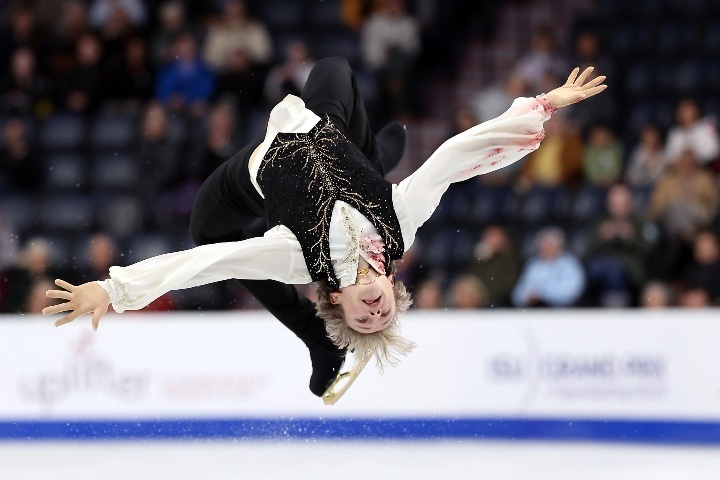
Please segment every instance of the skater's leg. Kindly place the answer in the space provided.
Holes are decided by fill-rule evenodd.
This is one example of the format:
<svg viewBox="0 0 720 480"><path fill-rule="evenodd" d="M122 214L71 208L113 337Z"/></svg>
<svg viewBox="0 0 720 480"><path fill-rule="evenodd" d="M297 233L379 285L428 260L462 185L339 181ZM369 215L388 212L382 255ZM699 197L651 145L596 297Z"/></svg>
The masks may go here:
<svg viewBox="0 0 720 480"><path fill-rule="evenodd" d="M376 141L372 133L355 77L347 61L341 57L330 57L319 60L312 69L301 95L306 107L318 115L328 114L347 138L367 156L374 154L377 147Z"/></svg>
<svg viewBox="0 0 720 480"><path fill-rule="evenodd" d="M343 363L346 351L335 346L327 336L324 321L317 316L315 304L298 292L294 286L270 280L238 280L242 285L275 317L305 343L309 350L312 364L312 373L309 386L311 391L318 396L322 395L331 381L335 379ZM266 229L265 219L259 219L246 227L243 233L248 238L262 235Z"/></svg>
<svg viewBox="0 0 720 480"><path fill-rule="evenodd" d="M316 396L321 396L328 384L334 379L343 363L345 352L332 344L326 333L324 323L316 314L314 304L298 293L295 287L271 280L259 281L240 280L241 284L274 316L305 343L309 350L313 369L309 387ZM191 219L191 235L198 245L229 241L239 241L261 235L267 230L266 219L256 217L252 207L245 208L241 205L230 205L221 193L220 172L208 178L201 188L196 198Z"/></svg>
<svg viewBox="0 0 720 480"><path fill-rule="evenodd" d="M202 184L194 200L190 221L190 233L192 238L198 245L223 242L239 241L249 237L243 231L260 218L265 217L264 202L250 181L247 164L255 143L247 147L216 169Z"/></svg>
<svg viewBox="0 0 720 480"><path fill-rule="evenodd" d="M327 335L324 322L316 314L315 304L299 293L294 286L270 280L261 281L239 280L242 285L274 316L304 342L309 349L312 365L312 373L309 386L310 390L317 396L321 396L328 386L337 375L343 363L346 352L333 344Z"/></svg>
<svg viewBox="0 0 720 480"><path fill-rule="evenodd" d="M390 122L376 137L372 132L363 101L354 75L347 61L341 57L330 57L318 61L309 76L301 96L307 108L319 115L327 114L352 143L365 155L379 172L384 175L394 168L403 156L405 145L405 128L398 122Z"/></svg>

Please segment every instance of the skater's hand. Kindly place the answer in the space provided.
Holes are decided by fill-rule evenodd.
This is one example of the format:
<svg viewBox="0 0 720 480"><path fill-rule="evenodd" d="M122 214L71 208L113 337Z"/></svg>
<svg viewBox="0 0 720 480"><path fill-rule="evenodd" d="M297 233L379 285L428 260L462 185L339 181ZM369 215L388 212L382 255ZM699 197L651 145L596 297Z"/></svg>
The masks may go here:
<svg viewBox="0 0 720 480"><path fill-rule="evenodd" d="M599 76L586 83L584 83L593 71L595 67L588 67L578 77L579 69L576 67L571 73L564 85L549 92L546 96L552 107L556 108L560 108L583 100L599 93L606 89L607 85L602 84L606 77L604 76Z"/></svg>
<svg viewBox="0 0 720 480"><path fill-rule="evenodd" d="M48 290L45 295L50 298L62 299L67 300L67 302L47 307L42 310L43 315L51 315L56 313L69 311L69 313L55 322L54 326L60 326L70 322L82 315L92 312L92 325L94 330L97 330L101 317L107 312L110 301L109 295L101 286L94 282L90 282L79 286L75 286L58 278L54 283L65 290Z"/></svg>

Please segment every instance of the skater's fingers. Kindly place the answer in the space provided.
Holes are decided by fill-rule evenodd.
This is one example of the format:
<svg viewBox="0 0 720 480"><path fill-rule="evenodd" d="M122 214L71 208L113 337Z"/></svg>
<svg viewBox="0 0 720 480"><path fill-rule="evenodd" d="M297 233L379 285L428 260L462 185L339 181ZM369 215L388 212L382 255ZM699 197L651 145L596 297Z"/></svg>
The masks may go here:
<svg viewBox="0 0 720 480"><path fill-rule="evenodd" d="M79 288L61 279L55 279L55 284L71 292L73 292Z"/></svg>
<svg viewBox="0 0 720 480"><path fill-rule="evenodd" d="M579 72L579 67L577 67L572 70L567 80L566 85L573 85L577 76Z"/></svg>
<svg viewBox="0 0 720 480"><path fill-rule="evenodd" d="M53 315L57 313L74 310L73 304L72 306L70 302L65 302L60 304L46 307L42 311L42 313L47 316L48 315Z"/></svg>
<svg viewBox="0 0 720 480"><path fill-rule="evenodd" d="M68 291L62 290L48 290L45 295L49 298L63 299L70 300L72 297L72 293Z"/></svg>
<svg viewBox="0 0 720 480"><path fill-rule="evenodd" d="M77 310L65 316L58 320L53 324L57 327L58 327L71 322L86 312L81 312Z"/></svg>
<svg viewBox="0 0 720 480"><path fill-rule="evenodd" d="M585 81L594 69L594 67L590 66L585 69L574 82L574 85L578 86L582 86Z"/></svg>
<svg viewBox="0 0 720 480"><path fill-rule="evenodd" d="M594 87L585 91L584 92L585 98L587 98L595 95L603 91L607 88L607 85L601 85Z"/></svg>
<svg viewBox="0 0 720 480"><path fill-rule="evenodd" d="M102 317L106 311L106 309L97 309L93 312L92 319L92 326L94 331L98 331L97 330L99 326L99 322Z"/></svg>
<svg viewBox="0 0 720 480"><path fill-rule="evenodd" d="M602 84L603 82L606 78L605 76L598 76L590 81L584 85L582 87L583 90L586 90L596 86Z"/></svg>

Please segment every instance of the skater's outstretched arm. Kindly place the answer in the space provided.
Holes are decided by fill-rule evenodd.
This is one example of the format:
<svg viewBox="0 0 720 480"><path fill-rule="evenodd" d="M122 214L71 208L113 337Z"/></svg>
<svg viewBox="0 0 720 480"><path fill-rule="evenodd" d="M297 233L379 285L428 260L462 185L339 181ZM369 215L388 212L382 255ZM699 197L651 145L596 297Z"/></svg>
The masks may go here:
<svg viewBox="0 0 720 480"><path fill-rule="evenodd" d="M143 308L162 295L172 290L184 289L233 278L260 280L270 279L290 284L310 283L312 280L307 270L301 247L294 236L287 229L275 228L263 236L242 241L204 245L187 250L159 255L126 267L110 267L110 279L100 282L91 282L76 287L59 279L56 283L65 290L51 290L47 292L47 297L68 300L61 304L45 308L42 313L49 315L64 312L69 312L54 324L58 326L72 321L83 314L93 312L93 327L97 328L98 323L110 304L119 313L125 310L135 310Z"/></svg>
<svg viewBox="0 0 720 480"><path fill-rule="evenodd" d="M494 171L516 162L538 147L544 136L543 123L549 119L556 109L578 102L603 91L606 87L603 83L606 77L600 76L586 83L588 77L592 71L590 67L580 74L578 68L574 69L564 85L536 98L517 98L508 110L500 116L471 128L444 142L420 168L397 186L397 191L407 209L404 213L411 218L416 230L429 219L450 184ZM406 249L411 246L406 242Z"/></svg>

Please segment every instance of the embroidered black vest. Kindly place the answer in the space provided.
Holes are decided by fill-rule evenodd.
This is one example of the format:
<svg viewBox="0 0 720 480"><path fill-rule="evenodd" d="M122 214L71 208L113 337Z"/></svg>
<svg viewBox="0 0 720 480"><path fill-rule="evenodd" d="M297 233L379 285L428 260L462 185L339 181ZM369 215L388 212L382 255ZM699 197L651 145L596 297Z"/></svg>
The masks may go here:
<svg viewBox="0 0 720 480"><path fill-rule="evenodd" d="M327 281L336 288L338 283L331 263L329 241L330 220L336 199L343 201L354 207L372 223L385 243L385 263L402 258L404 247L400 225L392 203L392 186L372 166L367 158L325 116L307 133L278 133L259 167L257 179L265 197L265 205L269 228L282 224L291 230L300 243L312 281Z"/></svg>

